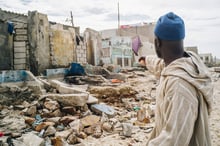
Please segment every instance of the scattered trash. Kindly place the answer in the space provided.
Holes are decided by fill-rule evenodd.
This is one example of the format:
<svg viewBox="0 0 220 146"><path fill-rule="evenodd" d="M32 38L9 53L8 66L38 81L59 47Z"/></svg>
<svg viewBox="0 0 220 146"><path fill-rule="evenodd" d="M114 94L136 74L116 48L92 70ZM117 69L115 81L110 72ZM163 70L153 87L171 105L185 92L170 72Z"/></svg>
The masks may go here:
<svg viewBox="0 0 220 146"><path fill-rule="evenodd" d="M119 83L124 82L118 79L111 79L111 82L114 83Z"/></svg>
<svg viewBox="0 0 220 146"><path fill-rule="evenodd" d="M4 133L2 132L0 132L0 137L4 136Z"/></svg>
<svg viewBox="0 0 220 146"><path fill-rule="evenodd" d="M35 120L33 124L31 125L34 127L35 127L43 122L44 118L40 118L42 117L40 115L36 115L35 118Z"/></svg>
<svg viewBox="0 0 220 146"><path fill-rule="evenodd" d="M109 138L105 136L111 136L115 138L113 134L118 134L118 139L125 141L127 137L132 140L127 143L132 144L141 144L139 143L147 140L138 135L143 135L150 132L153 129L144 129L152 120L148 118L154 118L152 115L154 108L147 105L151 104L151 100L146 100L145 95L151 94L147 90L139 89L137 77L144 78L140 80L141 84L146 77L143 72L133 73L137 70L127 71L123 73L118 73L119 68L116 66L112 66L114 71L118 70L118 71L114 73L100 66L98 67L86 66L86 69L83 71L82 65L73 63L69 69L67 70L71 76L62 76L63 80L59 79L55 79L56 75L54 77L51 69L51 75L55 78L45 78L41 76L38 81L42 83L44 94L39 94L36 92L32 92L35 88L27 86L18 86L0 87L0 92L4 92L0 99L1 103L7 102L7 104L1 104L0 108L0 133L0 137L7 139L8 145L43 145L48 146L73 145L78 144L87 145L92 138L98 139ZM60 70L57 70L57 77L63 73L67 74L64 69ZM11 113L19 114L19 117L12 119ZM14 99L8 102L7 96L13 96ZM138 101L136 95L142 96ZM155 80L147 80L147 82L155 82ZM6 140L1 142L6 145ZM149 108L145 110L144 106ZM79 67L79 71L75 69ZM144 93L140 95L139 92ZM1 102L3 98L5 101ZM17 98L21 101L16 100Z"/></svg>

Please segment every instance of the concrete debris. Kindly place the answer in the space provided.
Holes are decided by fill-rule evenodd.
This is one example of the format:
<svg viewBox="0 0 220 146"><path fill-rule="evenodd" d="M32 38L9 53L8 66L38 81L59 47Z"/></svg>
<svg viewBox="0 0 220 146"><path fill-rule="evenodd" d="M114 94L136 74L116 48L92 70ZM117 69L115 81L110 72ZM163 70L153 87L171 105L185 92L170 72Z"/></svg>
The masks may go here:
<svg viewBox="0 0 220 146"><path fill-rule="evenodd" d="M7 82L0 86L0 132L4 132L4 136L0 137L0 145L7 145L6 139L10 138L14 145L25 146L39 146L43 145L48 146L63 146L76 145L80 146L95 145L106 145L107 143L118 144L114 139L126 144L142 145L145 141L153 126L148 124L152 123L154 115L155 100L152 97L152 88L154 91L156 84L156 80L152 78L145 72L138 70L123 70L123 73L119 73L122 69L116 66L108 66L108 69L101 67L93 67L88 65L85 69L87 75L77 76L65 76L67 69L55 70L47 70L47 77L31 77L35 79L26 83L20 82L15 84ZM100 138L102 142L97 142Z"/></svg>
<svg viewBox="0 0 220 146"><path fill-rule="evenodd" d="M57 80L51 80L50 82L51 86L55 88L55 90L56 88L58 92L62 94L74 94L83 93L84 91L79 88L73 88L70 86L69 86L64 83Z"/></svg>
<svg viewBox="0 0 220 146"><path fill-rule="evenodd" d="M91 115L87 116L81 119L81 124L85 127L91 126L99 122L100 121L100 117L95 115Z"/></svg>
<svg viewBox="0 0 220 146"><path fill-rule="evenodd" d="M98 99L91 95L89 95L87 102L87 104L95 104L99 102Z"/></svg>
<svg viewBox="0 0 220 146"><path fill-rule="evenodd" d="M39 137L31 132L32 133L23 134L22 139L23 139L23 143L27 146L44 146L45 142L44 139Z"/></svg>
<svg viewBox="0 0 220 146"><path fill-rule="evenodd" d="M43 95L44 98L49 98L53 100L56 100L63 105L72 106L84 106L86 103L88 99L88 97L89 95L85 93L81 93L79 94L51 94Z"/></svg>
<svg viewBox="0 0 220 146"><path fill-rule="evenodd" d="M44 135L45 136L51 136L55 135L56 131L55 127L53 126L48 126L48 127L45 132Z"/></svg>
<svg viewBox="0 0 220 146"><path fill-rule="evenodd" d="M105 102L109 102L111 103L115 102L117 103L121 103L121 99L124 98L135 97L135 94L137 94L137 91L132 88L131 86L125 85L121 85L117 87L117 88L109 86L91 86L88 88L88 92L93 95L93 96L98 98Z"/></svg>
<svg viewBox="0 0 220 146"><path fill-rule="evenodd" d="M116 113L114 109L111 107L104 104L95 104L91 106L91 110L94 111L94 112L99 114L102 115L102 113L103 113L109 116L110 117L116 116L115 115Z"/></svg>
<svg viewBox="0 0 220 146"><path fill-rule="evenodd" d="M122 132L123 136L130 137L132 134L132 127L133 127L131 123L122 123L123 131Z"/></svg>

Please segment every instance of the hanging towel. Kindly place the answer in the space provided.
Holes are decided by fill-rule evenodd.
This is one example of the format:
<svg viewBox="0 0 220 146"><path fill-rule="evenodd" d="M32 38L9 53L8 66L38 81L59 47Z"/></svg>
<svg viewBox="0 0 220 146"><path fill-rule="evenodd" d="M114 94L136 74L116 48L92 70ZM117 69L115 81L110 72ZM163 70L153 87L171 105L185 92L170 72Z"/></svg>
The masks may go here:
<svg viewBox="0 0 220 146"><path fill-rule="evenodd" d="M16 32L14 30L14 26L13 22L8 22L8 33L11 35Z"/></svg>
<svg viewBox="0 0 220 146"><path fill-rule="evenodd" d="M138 56L138 51L139 49L142 45L141 41L139 36L137 36L133 38L132 41L132 49L136 56Z"/></svg>

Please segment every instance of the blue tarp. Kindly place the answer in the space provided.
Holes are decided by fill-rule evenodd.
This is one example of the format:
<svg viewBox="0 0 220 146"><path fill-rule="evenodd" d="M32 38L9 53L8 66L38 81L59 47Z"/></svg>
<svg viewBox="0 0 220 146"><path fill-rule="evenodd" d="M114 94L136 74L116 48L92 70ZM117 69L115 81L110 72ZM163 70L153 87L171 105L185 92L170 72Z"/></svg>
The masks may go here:
<svg viewBox="0 0 220 146"><path fill-rule="evenodd" d="M86 75L85 71L83 67L84 66L82 66L78 63L71 63L71 65L68 71L67 76L83 75Z"/></svg>

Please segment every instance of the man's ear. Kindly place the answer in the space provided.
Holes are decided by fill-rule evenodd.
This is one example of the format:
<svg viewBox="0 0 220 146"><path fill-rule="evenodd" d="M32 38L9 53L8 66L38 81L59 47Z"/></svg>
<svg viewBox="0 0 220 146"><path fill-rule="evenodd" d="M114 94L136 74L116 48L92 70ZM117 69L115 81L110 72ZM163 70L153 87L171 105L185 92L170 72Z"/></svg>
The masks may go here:
<svg viewBox="0 0 220 146"><path fill-rule="evenodd" d="M155 37L154 44L155 44L155 48L158 49L161 47L161 40L159 38Z"/></svg>

